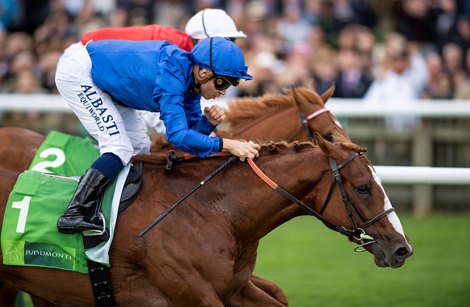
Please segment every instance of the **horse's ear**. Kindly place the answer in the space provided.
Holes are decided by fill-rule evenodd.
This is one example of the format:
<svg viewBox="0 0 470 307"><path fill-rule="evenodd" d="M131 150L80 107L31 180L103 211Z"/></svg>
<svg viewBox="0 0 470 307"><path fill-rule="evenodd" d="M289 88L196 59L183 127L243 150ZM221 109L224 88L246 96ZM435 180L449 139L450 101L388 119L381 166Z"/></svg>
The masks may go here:
<svg viewBox="0 0 470 307"><path fill-rule="evenodd" d="M304 106L304 109L305 108L310 105L314 104L322 106L324 105L323 100L316 92L315 90L308 88L299 88L297 89L293 87L289 90L287 90L287 92L294 100L295 105L299 107Z"/></svg>
<svg viewBox="0 0 470 307"><path fill-rule="evenodd" d="M321 95L323 101L325 105L326 103L333 94L335 90L335 82L333 82L329 88Z"/></svg>
<svg viewBox="0 0 470 307"><path fill-rule="evenodd" d="M305 98L302 97L302 99L297 92L296 88L293 86L292 85L290 90L287 90L287 94L293 99L294 103L297 107L299 107L306 102L303 101L305 100L300 100Z"/></svg>
<svg viewBox="0 0 470 307"><path fill-rule="evenodd" d="M333 150L333 146L335 146L334 144L329 142L322 137L321 134L315 131L314 133L315 135L315 140L316 140L318 145L324 153L328 155L328 156L332 156Z"/></svg>
<svg viewBox="0 0 470 307"><path fill-rule="evenodd" d="M344 136L338 129L337 127L333 127L332 134L332 142L330 142L325 139L317 132L315 132L315 139L318 145L322 150L326 154L331 157L336 158L340 158L338 155L338 146L342 146L347 143L349 148L357 147L359 150L359 146L352 143L346 138Z"/></svg>

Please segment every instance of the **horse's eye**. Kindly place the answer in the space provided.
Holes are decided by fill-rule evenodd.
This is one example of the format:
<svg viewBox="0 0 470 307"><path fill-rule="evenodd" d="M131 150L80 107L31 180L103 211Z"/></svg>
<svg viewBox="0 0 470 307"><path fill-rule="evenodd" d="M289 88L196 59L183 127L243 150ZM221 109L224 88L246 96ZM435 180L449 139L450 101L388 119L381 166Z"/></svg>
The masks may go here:
<svg viewBox="0 0 470 307"><path fill-rule="evenodd" d="M325 135L324 133L323 138L329 142L332 142L333 140L332 134L330 133L326 134Z"/></svg>
<svg viewBox="0 0 470 307"><path fill-rule="evenodd" d="M357 192L360 194L370 194L371 190L371 189L370 185L366 184L365 185L361 185L356 187Z"/></svg>

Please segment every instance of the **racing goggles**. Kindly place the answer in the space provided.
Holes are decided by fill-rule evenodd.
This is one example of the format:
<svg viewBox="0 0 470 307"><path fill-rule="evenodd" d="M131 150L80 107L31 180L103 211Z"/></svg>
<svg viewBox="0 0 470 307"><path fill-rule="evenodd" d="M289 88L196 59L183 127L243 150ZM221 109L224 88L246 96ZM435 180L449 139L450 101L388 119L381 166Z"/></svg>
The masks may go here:
<svg viewBox="0 0 470 307"><path fill-rule="evenodd" d="M217 90L225 90L229 88L231 86L238 86L240 79L238 78L226 76L215 75L213 78L214 78L214 85Z"/></svg>

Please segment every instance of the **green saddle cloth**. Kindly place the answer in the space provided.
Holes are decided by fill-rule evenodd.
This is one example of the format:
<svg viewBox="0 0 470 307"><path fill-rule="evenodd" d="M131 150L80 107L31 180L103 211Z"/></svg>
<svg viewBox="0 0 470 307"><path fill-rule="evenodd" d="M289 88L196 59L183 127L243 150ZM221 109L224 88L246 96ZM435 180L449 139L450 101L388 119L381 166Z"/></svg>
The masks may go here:
<svg viewBox="0 0 470 307"><path fill-rule="evenodd" d="M80 176L84 174L86 170L100 155L98 148L93 139L78 137L55 131L51 131L46 138L38 150L29 168L31 170L50 173L59 174L70 176Z"/></svg>
<svg viewBox="0 0 470 307"><path fill-rule="evenodd" d="M128 165L111 184L109 184L104 195L102 211L104 215L110 236L109 240L85 251L81 234L63 234L58 232L56 226L57 220L64 212L78 184L78 177L69 177L65 175L82 175L89 166L99 154L90 139L84 139L60 133L52 132L52 142L47 143L49 136L39 150L30 168L35 169L41 168L48 173L43 173L33 170L27 170L20 175L9 197L4 217L1 236L1 245L4 265L35 266L60 269L88 273L86 258L109 266L109 259L108 252L111 245L120 197L130 166ZM60 171L63 175L58 175L51 174ZM79 163L74 162L79 156Z"/></svg>

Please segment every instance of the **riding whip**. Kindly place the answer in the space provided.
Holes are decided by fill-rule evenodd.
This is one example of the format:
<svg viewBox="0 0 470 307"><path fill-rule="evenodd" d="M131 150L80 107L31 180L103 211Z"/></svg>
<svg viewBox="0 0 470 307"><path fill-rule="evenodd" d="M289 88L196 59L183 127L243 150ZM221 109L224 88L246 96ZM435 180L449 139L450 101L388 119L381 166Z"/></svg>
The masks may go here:
<svg viewBox="0 0 470 307"><path fill-rule="evenodd" d="M174 204L162 213L150 224L142 231L137 236L142 237L168 215L180 204L203 185L210 180L221 171L230 164L239 158L236 156L231 156L222 164L210 174L201 181L198 185L194 187L191 191L181 198Z"/></svg>

